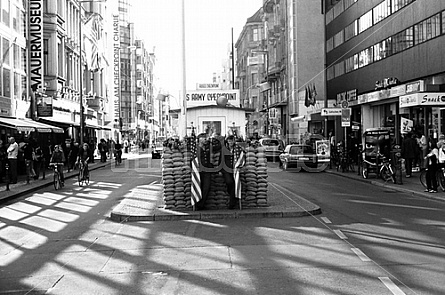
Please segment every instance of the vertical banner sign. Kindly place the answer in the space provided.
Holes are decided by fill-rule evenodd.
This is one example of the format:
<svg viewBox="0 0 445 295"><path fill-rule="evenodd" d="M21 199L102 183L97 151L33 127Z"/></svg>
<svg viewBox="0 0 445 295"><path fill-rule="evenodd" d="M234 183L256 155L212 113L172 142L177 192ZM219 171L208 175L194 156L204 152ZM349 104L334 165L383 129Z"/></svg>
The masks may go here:
<svg viewBox="0 0 445 295"><path fill-rule="evenodd" d="M351 123L350 116L351 118L351 108L345 108L341 109L341 127L350 127Z"/></svg>
<svg viewBox="0 0 445 295"><path fill-rule="evenodd" d="M120 40L119 15L113 15L113 79L114 83L113 87L114 91L113 90L114 113L114 118L119 120L120 116L121 116L120 111L120 53Z"/></svg>
<svg viewBox="0 0 445 295"><path fill-rule="evenodd" d="M47 97L43 95L44 83L44 72L43 65L44 67L43 46L43 0L29 0L28 11L28 42L29 72L28 77L31 90L33 92L31 104L37 106L37 116L44 117L52 116L52 97ZM39 91L39 94L35 93ZM33 107L31 107L32 111Z"/></svg>

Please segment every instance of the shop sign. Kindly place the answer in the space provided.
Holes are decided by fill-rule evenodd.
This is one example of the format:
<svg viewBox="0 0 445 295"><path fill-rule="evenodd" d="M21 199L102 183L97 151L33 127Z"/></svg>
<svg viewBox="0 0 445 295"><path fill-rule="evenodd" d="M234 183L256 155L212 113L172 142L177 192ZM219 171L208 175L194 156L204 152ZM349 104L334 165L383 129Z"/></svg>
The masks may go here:
<svg viewBox="0 0 445 295"><path fill-rule="evenodd" d="M321 116L341 116L342 112L342 109L340 108L323 108L321 112Z"/></svg>
<svg viewBox="0 0 445 295"><path fill-rule="evenodd" d="M418 95L416 92L415 94L411 94L402 96L400 96L399 101L399 107L401 108L415 106L419 105Z"/></svg>
<svg viewBox="0 0 445 295"><path fill-rule="evenodd" d="M119 15L112 15L113 21L113 79L113 108L114 118L121 118L121 111L120 98L121 94L120 89L120 49L120 24Z"/></svg>
<svg viewBox="0 0 445 295"><path fill-rule="evenodd" d="M199 106L216 105L217 100L221 97L225 97L230 105L239 107L240 103L240 97L238 88L233 90L210 90L192 91L188 91L186 94L187 107L194 106Z"/></svg>
<svg viewBox="0 0 445 295"><path fill-rule="evenodd" d="M406 86L406 94L417 92L421 92L425 91L425 84L423 80L419 80L414 82L408 83L404 86Z"/></svg>
<svg viewBox="0 0 445 295"><path fill-rule="evenodd" d="M415 93L409 95L401 96L399 102L399 106L401 107L420 106L428 106L445 107L445 93Z"/></svg>
<svg viewBox="0 0 445 295"><path fill-rule="evenodd" d="M316 149L316 153L318 157L322 156L323 157L330 157L330 144L329 140L317 140L316 142L315 140Z"/></svg>
<svg viewBox="0 0 445 295"><path fill-rule="evenodd" d="M43 89L44 85L43 66L44 59L43 54L43 0L33 0L29 2L28 25L29 59L30 84L32 91L36 92L38 90Z"/></svg>
<svg viewBox="0 0 445 295"><path fill-rule="evenodd" d="M406 85L400 85L398 86L392 87L390 90L390 97L398 97L406 94Z"/></svg>

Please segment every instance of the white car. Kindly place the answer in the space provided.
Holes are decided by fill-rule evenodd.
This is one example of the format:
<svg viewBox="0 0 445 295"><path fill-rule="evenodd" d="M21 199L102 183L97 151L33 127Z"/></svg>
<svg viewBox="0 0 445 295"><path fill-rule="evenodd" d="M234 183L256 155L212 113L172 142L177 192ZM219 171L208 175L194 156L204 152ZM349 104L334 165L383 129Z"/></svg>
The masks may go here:
<svg viewBox="0 0 445 295"><path fill-rule="evenodd" d="M265 138L261 138L259 141L260 145L265 148L265 154L266 158L271 159L279 159L280 154L283 153L284 149L284 144L282 140L277 139Z"/></svg>

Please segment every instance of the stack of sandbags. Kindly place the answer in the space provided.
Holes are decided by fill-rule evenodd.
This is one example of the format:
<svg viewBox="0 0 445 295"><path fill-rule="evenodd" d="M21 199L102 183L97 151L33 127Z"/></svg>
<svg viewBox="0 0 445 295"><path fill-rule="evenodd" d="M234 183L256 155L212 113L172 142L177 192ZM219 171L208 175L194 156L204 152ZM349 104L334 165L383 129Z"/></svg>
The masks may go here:
<svg viewBox="0 0 445 295"><path fill-rule="evenodd" d="M165 147L164 150L162 160L162 182L164 186L164 195L165 209L173 209L182 210L191 206L190 193L191 176L189 162L190 155L186 150L181 147L175 148Z"/></svg>
<svg viewBox="0 0 445 295"><path fill-rule="evenodd" d="M223 209L227 208L228 204L229 197L223 175L219 173L211 173L211 182L209 194L207 199L204 205L206 209Z"/></svg>
<svg viewBox="0 0 445 295"><path fill-rule="evenodd" d="M244 176L241 179L243 196L242 201L242 207L256 207L256 196L258 188L257 181L258 176L257 175L257 171L256 167L257 163L256 151L254 147L246 147L246 162L244 167L242 169L240 174Z"/></svg>
<svg viewBox="0 0 445 295"><path fill-rule="evenodd" d="M256 202L258 207L264 207L268 206L267 202L267 198L268 184L267 179L268 175L267 170L267 160L265 154L265 147L258 147L256 150L256 154L257 162L256 160L257 182L257 189Z"/></svg>

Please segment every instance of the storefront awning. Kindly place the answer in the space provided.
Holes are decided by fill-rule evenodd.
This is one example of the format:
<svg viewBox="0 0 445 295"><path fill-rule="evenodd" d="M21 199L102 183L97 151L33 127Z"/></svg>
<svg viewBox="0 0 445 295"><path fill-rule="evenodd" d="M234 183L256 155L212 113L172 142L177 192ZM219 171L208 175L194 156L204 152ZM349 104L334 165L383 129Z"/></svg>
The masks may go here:
<svg viewBox="0 0 445 295"><path fill-rule="evenodd" d="M75 122L68 120L59 120L52 117L47 117L43 118L39 118L40 121L50 124L54 124L57 126L66 127L70 127L74 126L75 127L79 127L80 125L80 123L79 122Z"/></svg>
<svg viewBox="0 0 445 295"><path fill-rule="evenodd" d="M43 133L49 133L53 132L58 133L63 133L63 129L45 124L29 119L20 119L9 117L0 117L0 126L17 129L18 131L25 132L35 132L35 131Z"/></svg>

